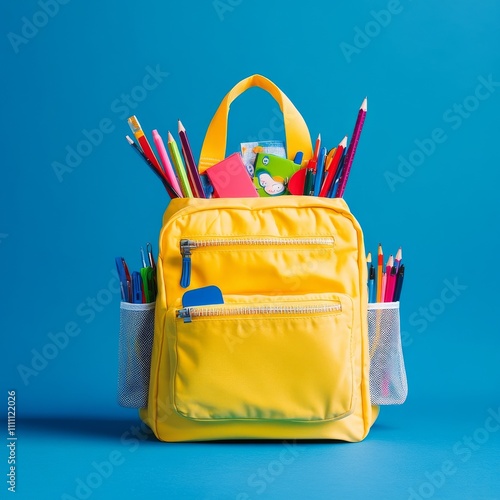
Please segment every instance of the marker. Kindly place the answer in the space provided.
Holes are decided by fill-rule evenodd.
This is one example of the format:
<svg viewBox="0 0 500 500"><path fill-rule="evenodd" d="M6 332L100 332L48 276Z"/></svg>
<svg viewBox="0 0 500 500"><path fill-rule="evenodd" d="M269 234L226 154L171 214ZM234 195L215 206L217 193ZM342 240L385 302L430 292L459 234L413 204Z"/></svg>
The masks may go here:
<svg viewBox="0 0 500 500"><path fill-rule="evenodd" d="M394 294L393 301L397 302L401 300L400 299L403 283L404 278L405 266L403 263L399 268L397 277L395 290Z"/></svg>
<svg viewBox="0 0 500 500"><path fill-rule="evenodd" d="M310 195L314 194L312 193L314 182L314 167L315 165L314 160L310 159L308 163L306 170L306 174L305 179L303 195Z"/></svg>
<svg viewBox="0 0 500 500"><path fill-rule="evenodd" d="M314 185L314 190L313 192L314 196L319 196L320 190L322 183L324 168L327 151L326 147L322 147L320 150L317 165L315 176Z"/></svg>
<svg viewBox="0 0 500 500"><path fill-rule="evenodd" d="M368 299L369 303L372 303L376 301L375 284L375 268L371 262L370 263L369 275L368 286Z"/></svg>

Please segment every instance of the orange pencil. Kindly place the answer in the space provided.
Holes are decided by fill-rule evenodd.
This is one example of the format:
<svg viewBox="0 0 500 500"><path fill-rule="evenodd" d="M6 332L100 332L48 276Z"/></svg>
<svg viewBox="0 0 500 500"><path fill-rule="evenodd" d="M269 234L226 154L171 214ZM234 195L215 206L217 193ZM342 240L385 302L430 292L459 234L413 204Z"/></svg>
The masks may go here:
<svg viewBox="0 0 500 500"><path fill-rule="evenodd" d="M388 273L384 272L382 277L381 284L381 302L384 302L385 295L387 283L387 274Z"/></svg>

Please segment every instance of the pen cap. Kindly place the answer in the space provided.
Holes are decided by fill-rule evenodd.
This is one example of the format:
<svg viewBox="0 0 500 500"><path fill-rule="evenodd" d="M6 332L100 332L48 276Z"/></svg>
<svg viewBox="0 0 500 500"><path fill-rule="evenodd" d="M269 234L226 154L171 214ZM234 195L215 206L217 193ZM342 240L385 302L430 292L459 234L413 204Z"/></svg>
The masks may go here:
<svg viewBox="0 0 500 500"><path fill-rule="evenodd" d="M283 114L288 158L292 160L298 151L303 151L303 161L308 161L312 156L312 146L309 131L304 119L289 99L275 84L265 77L256 74L244 79L234 86L226 95L219 106L209 126L203 144L199 164L199 170L201 174L208 168L221 161L225 158L229 109L232 102L245 91L253 87L258 87L266 91L277 101Z"/></svg>

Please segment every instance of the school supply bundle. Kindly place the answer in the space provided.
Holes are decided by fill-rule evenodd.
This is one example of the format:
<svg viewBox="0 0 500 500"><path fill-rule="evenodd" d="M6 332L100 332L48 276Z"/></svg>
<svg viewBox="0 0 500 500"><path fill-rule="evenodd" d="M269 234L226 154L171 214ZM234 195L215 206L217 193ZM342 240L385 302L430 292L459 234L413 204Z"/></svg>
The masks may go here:
<svg viewBox="0 0 500 500"><path fill-rule="evenodd" d="M406 400L408 389L402 347L400 329L400 300L404 278L405 266L402 262L402 248L398 249L395 258L391 254L384 269L384 256L382 246L380 243L378 247L377 267L373 266L371 252L367 255L368 275L368 325L370 352L370 388L371 400L374 404L383 405L401 404Z"/></svg>
<svg viewBox="0 0 500 500"><path fill-rule="evenodd" d="M238 83L223 99L207 130L198 165L194 169L183 142L184 172L192 171L182 183L182 172L177 173L180 193L165 171L166 160L158 168L143 148L143 154L169 191L176 193L164 214L157 263L157 293L148 387L139 415L161 441L177 441L228 439L335 439L357 442L365 438L380 409L372 398L368 313L368 276L362 230L342 198L366 112L366 102L361 106L350 146L344 138L334 150L326 151L319 136L313 150L306 122L285 94L268 79L255 74ZM249 88L257 86L272 94L283 112L286 141L286 158L261 150L254 151L254 178L239 154L226 156L227 121L230 103ZM293 195L292 178L300 172L301 177L295 184L303 192ZM180 167L183 158L173 160ZM375 333L381 319L375 319Z"/></svg>

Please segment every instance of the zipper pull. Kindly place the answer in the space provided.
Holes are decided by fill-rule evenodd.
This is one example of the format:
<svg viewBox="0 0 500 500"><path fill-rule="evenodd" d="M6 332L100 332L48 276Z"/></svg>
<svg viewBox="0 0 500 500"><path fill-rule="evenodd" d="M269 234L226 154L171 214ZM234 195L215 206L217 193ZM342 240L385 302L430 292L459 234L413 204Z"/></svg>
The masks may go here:
<svg viewBox="0 0 500 500"><path fill-rule="evenodd" d="M192 322L191 311L192 310L188 307L187 307L177 311L177 317L183 319L184 323L188 323Z"/></svg>
<svg viewBox="0 0 500 500"><path fill-rule="evenodd" d="M191 250L197 246L192 240L185 239L180 240L180 250L182 257L182 270L180 284L181 288L188 288L190 284L191 276Z"/></svg>

